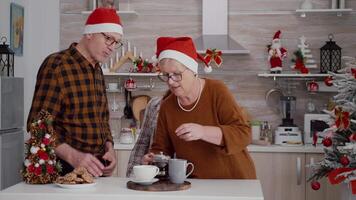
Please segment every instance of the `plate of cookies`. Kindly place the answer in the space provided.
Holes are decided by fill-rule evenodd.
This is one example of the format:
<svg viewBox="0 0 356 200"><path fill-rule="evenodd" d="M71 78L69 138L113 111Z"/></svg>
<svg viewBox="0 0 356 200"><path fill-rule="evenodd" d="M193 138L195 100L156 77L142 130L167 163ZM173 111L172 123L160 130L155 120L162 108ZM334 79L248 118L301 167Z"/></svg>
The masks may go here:
<svg viewBox="0 0 356 200"><path fill-rule="evenodd" d="M56 179L55 184L59 186L60 187L68 189L77 189L91 187L96 185L96 183L94 181L94 177L83 167L78 167L71 172L65 175L66 176L61 176Z"/></svg>

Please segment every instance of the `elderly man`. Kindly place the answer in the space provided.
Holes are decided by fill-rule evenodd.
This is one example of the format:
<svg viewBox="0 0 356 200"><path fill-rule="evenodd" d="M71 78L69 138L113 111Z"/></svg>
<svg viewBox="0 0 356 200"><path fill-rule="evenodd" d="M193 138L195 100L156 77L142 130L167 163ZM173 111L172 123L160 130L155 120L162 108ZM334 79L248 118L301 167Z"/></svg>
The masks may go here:
<svg viewBox="0 0 356 200"><path fill-rule="evenodd" d="M48 56L42 64L38 72L36 85L31 108L28 118L27 125L27 131L40 110L44 109L51 113L55 118L55 122L54 126L58 139L58 144L55 149L55 152L62 164L62 175L67 173L80 166L85 167L93 176L110 176L116 165L116 161L112 138L109 125L109 114L107 98L105 90L105 80L99 63L108 59L116 49L122 46L121 40L123 33L121 22L119 17L114 9L102 8L98 8L91 13L87 20L83 35L79 42L71 44L69 48Z"/></svg>

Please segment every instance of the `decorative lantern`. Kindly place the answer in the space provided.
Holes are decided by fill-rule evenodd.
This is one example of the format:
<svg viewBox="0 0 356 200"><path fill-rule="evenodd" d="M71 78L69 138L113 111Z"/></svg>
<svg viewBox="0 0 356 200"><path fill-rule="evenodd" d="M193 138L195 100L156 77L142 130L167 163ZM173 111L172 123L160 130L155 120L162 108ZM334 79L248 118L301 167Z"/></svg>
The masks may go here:
<svg viewBox="0 0 356 200"><path fill-rule="evenodd" d="M337 72L337 70L341 69L341 48L334 42L336 41L332 41L333 37L333 35L331 34L329 34L329 39L324 46L320 48L320 72L322 73L326 73L329 71L333 72Z"/></svg>
<svg viewBox="0 0 356 200"><path fill-rule="evenodd" d="M9 47L9 45L5 44L7 42L7 38L6 37L2 37L0 43L2 40L2 44L0 44L0 75L3 76L14 76L14 53Z"/></svg>

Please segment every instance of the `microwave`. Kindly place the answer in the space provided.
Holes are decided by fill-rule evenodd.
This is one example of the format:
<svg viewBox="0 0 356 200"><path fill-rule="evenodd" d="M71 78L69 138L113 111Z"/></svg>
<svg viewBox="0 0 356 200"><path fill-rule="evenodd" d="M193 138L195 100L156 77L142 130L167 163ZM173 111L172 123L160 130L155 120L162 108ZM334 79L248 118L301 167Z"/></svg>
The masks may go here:
<svg viewBox="0 0 356 200"><path fill-rule="evenodd" d="M313 133L316 132L321 132L327 128L329 128L328 122L331 120L329 119L331 119L329 114L305 114L304 117L304 142L305 144L309 144L313 143ZM318 138L317 143L320 144L322 140L322 138Z"/></svg>

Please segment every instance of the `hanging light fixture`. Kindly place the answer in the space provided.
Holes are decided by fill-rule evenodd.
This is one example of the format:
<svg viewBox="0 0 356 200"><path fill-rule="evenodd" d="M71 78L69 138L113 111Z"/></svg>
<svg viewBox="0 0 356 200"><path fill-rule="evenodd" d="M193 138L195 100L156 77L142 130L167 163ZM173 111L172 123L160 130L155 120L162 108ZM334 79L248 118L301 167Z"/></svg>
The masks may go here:
<svg viewBox="0 0 356 200"><path fill-rule="evenodd" d="M3 76L14 76L14 52L8 47L10 46L6 44L7 40L7 38L2 36L0 42L2 42L2 44L0 44L0 75Z"/></svg>
<svg viewBox="0 0 356 200"><path fill-rule="evenodd" d="M333 72L337 72L337 70L341 69L341 49L332 39L334 38L332 34L329 34L329 39L324 46L320 48L320 72L322 73L326 73L329 71Z"/></svg>

